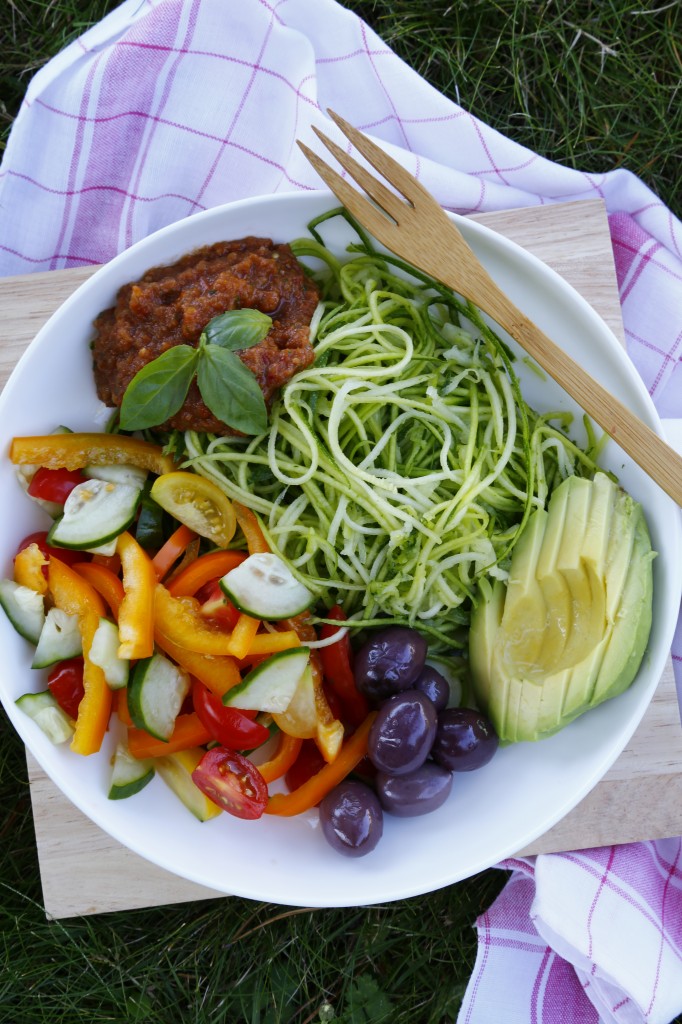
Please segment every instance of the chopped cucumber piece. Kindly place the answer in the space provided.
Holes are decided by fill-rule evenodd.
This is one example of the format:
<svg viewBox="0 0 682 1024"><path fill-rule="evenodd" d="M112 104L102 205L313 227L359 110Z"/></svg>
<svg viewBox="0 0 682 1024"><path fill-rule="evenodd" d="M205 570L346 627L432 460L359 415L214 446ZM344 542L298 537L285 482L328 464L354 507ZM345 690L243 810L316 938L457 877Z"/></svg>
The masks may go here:
<svg viewBox="0 0 682 1024"><path fill-rule="evenodd" d="M250 671L243 681L225 694L222 699L224 705L241 709L263 711L275 714L284 712L290 703L309 661L310 653L307 647L295 647L276 653Z"/></svg>
<svg viewBox="0 0 682 1024"><path fill-rule="evenodd" d="M94 634L89 654L90 660L102 669L107 684L111 690L121 689L127 686L129 677L130 665L130 660L118 657L118 651L120 644L120 638L117 625L110 620L102 617Z"/></svg>
<svg viewBox="0 0 682 1024"><path fill-rule="evenodd" d="M46 690L38 693L27 693L18 698L15 703L21 710L29 716L50 740L53 744L57 745L71 739L75 731L74 724L66 713L60 706L50 691Z"/></svg>
<svg viewBox="0 0 682 1024"><path fill-rule="evenodd" d="M266 552L252 554L220 580L221 589L239 610L256 618L271 620L278 620L293 617L308 609L314 600L313 594L297 580L285 562L275 553Z"/></svg>
<svg viewBox="0 0 682 1024"><path fill-rule="evenodd" d="M205 752L203 748L197 747L155 759L156 770L185 806L198 820L203 822L215 817L221 813L221 809L198 788L192 779L192 774Z"/></svg>
<svg viewBox="0 0 682 1024"><path fill-rule="evenodd" d="M134 724L160 740L168 740L172 734L175 721L190 687L190 677L186 672L162 655L155 654L148 658L138 661L129 684L128 693L128 708Z"/></svg>
<svg viewBox="0 0 682 1024"><path fill-rule="evenodd" d="M82 654L82 638L79 626L78 616L69 614L54 606L47 613L38 641L31 666L36 669L48 667L61 661L77 657Z"/></svg>
<svg viewBox="0 0 682 1024"><path fill-rule="evenodd" d="M155 774L154 762L152 758L138 760L131 754L125 743L119 742L116 747L108 799L123 799L134 795L142 790L153 778Z"/></svg>
<svg viewBox="0 0 682 1024"><path fill-rule="evenodd" d="M141 490L147 481L148 470L129 464L113 464L111 465L88 465L82 471L84 475L90 479L96 479L119 484L125 484Z"/></svg>
<svg viewBox="0 0 682 1024"><path fill-rule="evenodd" d="M9 579L0 579L0 604L16 631L22 636L34 644L37 644L45 621L44 597L30 588L17 583Z"/></svg>
<svg viewBox="0 0 682 1024"><path fill-rule="evenodd" d="M135 516L141 495L141 490L126 484L118 484L100 480L89 480L77 485L66 499L63 516L54 524L48 535L48 543L71 549L92 549L111 541L128 528Z"/></svg>

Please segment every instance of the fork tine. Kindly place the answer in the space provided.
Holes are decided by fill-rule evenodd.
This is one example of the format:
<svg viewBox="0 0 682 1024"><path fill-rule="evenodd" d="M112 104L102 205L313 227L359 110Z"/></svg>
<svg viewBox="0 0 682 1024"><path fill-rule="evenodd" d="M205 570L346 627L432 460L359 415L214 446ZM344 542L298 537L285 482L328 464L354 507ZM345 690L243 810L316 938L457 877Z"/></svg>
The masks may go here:
<svg viewBox="0 0 682 1024"><path fill-rule="evenodd" d="M327 112L337 126L363 157L400 192L409 203L415 206L418 197L433 206L438 206L430 194L415 177L366 136L334 111L328 108Z"/></svg>
<svg viewBox="0 0 682 1024"><path fill-rule="evenodd" d="M393 225L381 211L366 199L313 151L298 139L297 144L316 171L351 214L371 232L381 231L384 235Z"/></svg>
<svg viewBox="0 0 682 1024"><path fill-rule="evenodd" d="M318 137L341 165L349 174L382 209L396 222L400 222L401 215L405 212L405 202L388 189L385 185L374 177L351 156L343 151L340 147L317 128L313 126L313 130Z"/></svg>

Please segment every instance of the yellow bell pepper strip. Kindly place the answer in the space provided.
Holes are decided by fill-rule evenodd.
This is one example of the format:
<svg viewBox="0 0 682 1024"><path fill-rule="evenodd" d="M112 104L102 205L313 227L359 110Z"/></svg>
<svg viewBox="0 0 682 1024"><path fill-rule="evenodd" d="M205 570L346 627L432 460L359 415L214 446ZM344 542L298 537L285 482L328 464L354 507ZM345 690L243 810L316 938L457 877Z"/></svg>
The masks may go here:
<svg viewBox="0 0 682 1024"><path fill-rule="evenodd" d="M366 754L369 732L377 712L370 712L366 719L343 745L334 761L326 764L321 770L292 792L275 794L270 797L266 809L266 813L282 816L294 816L315 807L321 800L353 770Z"/></svg>
<svg viewBox="0 0 682 1024"><path fill-rule="evenodd" d="M187 526L181 524L161 547L152 560L156 575L158 580L162 580L196 537L196 534Z"/></svg>
<svg viewBox="0 0 682 1024"><path fill-rule="evenodd" d="M257 765L259 771L265 782L269 783L283 777L296 760L299 754L302 744L302 739L290 736L280 730L277 749L272 758L265 762Z"/></svg>
<svg viewBox="0 0 682 1024"><path fill-rule="evenodd" d="M163 756L206 744L212 739L212 735L203 725L194 711L190 713L178 715L176 719L174 729L168 741L162 741L150 735L144 730L134 727L128 729L128 748L133 757L141 760L151 757Z"/></svg>
<svg viewBox="0 0 682 1024"><path fill-rule="evenodd" d="M44 568L48 565L48 561L45 557L38 544L33 543L16 554L14 561L14 578L15 582L45 596L48 589L48 583Z"/></svg>
<svg viewBox="0 0 682 1024"><path fill-rule="evenodd" d="M70 433L17 437L13 439L10 449L10 459L15 464L33 464L53 469L61 468L78 469L90 465L107 465L130 464L159 475L176 469L172 456L163 454L163 449L158 445L126 435L94 433Z"/></svg>
<svg viewBox="0 0 682 1024"><path fill-rule="evenodd" d="M241 677L236 660L227 656L207 655L188 650L177 643L167 636L157 624L155 631L155 639L158 646L162 650L183 669L200 680L216 696L221 697L230 689L241 682Z"/></svg>
<svg viewBox="0 0 682 1024"><path fill-rule="evenodd" d="M118 620L119 609L124 597L123 583L109 568L94 562L80 562L73 565L74 570L88 582L104 600L113 614L114 618Z"/></svg>
<svg viewBox="0 0 682 1024"><path fill-rule="evenodd" d="M247 556L245 552L220 550L202 555L176 575L166 586L173 597L194 596L202 586L224 575L245 560Z"/></svg>
<svg viewBox="0 0 682 1024"><path fill-rule="evenodd" d="M124 596L118 611L118 625L120 641L118 657L133 660L150 657L154 650L154 596L156 584L156 574L151 560L144 550L129 532L124 532L118 538L116 550L121 559Z"/></svg>
<svg viewBox="0 0 682 1024"><path fill-rule="evenodd" d="M90 660L89 655L93 638L101 617L106 611L104 603L97 592L83 577L56 558L50 557L48 567L48 590L56 607L68 614L77 616L78 624L82 639L84 664L84 695L80 703L71 748L74 752L84 755L95 753L99 750L109 722L112 702L112 693L107 684L102 670Z"/></svg>
<svg viewBox="0 0 682 1024"><path fill-rule="evenodd" d="M218 625L201 614L199 602L193 597L173 597L163 584L157 583L155 588L154 613L156 627L174 643L190 651L202 654L219 656L232 655L231 644L233 634L224 630Z"/></svg>
<svg viewBox="0 0 682 1024"><path fill-rule="evenodd" d="M244 658L251 648L261 625L261 620L252 617L241 612L230 637L228 648L225 653L227 653L238 659Z"/></svg>
<svg viewBox="0 0 682 1024"><path fill-rule="evenodd" d="M241 529L246 541L249 554L269 552L270 547L262 531L256 515L252 510L238 502L233 502L233 505L238 524Z"/></svg>
<svg viewBox="0 0 682 1024"><path fill-rule="evenodd" d="M297 633L293 631L277 631L257 633L253 638L246 654L238 660L246 665L269 655L291 648L300 646L300 640Z"/></svg>

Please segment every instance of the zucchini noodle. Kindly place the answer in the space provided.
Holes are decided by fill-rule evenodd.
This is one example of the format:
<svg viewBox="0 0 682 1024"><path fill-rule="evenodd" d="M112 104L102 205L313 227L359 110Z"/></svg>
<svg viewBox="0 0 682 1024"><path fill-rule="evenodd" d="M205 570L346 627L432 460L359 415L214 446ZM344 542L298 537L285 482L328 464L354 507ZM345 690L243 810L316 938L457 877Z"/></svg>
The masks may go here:
<svg viewBox="0 0 682 1024"><path fill-rule="evenodd" d="M419 627L441 646L452 646L458 628L467 625L478 586L490 577L506 578L511 550L532 509L545 506L552 489L572 472L591 476L597 468L592 456L574 445L552 421L560 417L538 415L524 403L508 349L473 306L396 259L374 250L365 234L354 224L360 241L349 248L349 257L341 262L325 246L317 229L324 217L311 224L311 237L291 243L299 259L315 261L311 272L321 288L321 301L311 324L315 363L289 380L271 408L269 430L259 437L218 436L189 432L184 435L186 465L217 483L232 498L257 512L268 541L326 608L339 601L355 626L391 622Z"/></svg>

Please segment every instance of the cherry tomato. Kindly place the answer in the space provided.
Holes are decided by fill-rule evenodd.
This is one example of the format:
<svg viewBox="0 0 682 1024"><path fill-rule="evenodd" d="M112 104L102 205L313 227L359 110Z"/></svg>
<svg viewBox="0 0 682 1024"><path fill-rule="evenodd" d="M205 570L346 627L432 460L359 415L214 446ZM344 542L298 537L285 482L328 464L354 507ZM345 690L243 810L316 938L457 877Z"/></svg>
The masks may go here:
<svg viewBox="0 0 682 1024"><path fill-rule="evenodd" d="M68 470L64 468L52 469L40 467L35 473L28 487L28 492L32 497L61 504L65 502L67 497L75 487L86 479L80 470Z"/></svg>
<svg viewBox="0 0 682 1024"><path fill-rule="evenodd" d="M48 677L48 688L63 710L73 719L77 718L79 705L84 695L83 677L84 665L82 656L58 663L51 671Z"/></svg>
<svg viewBox="0 0 682 1024"><path fill-rule="evenodd" d="M323 768L326 762L322 754L313 740L304 740L297 758L285 775L285 782L290 791L296 790L304 783Z"/></svg>
<svg viewBox="0 0 682 1024"><path fill-rule="evenodd" d="M192 689L192 697L195 710L201 722L219 743L233 750L251 750L263 744L270 736L269 729L251 718L249 713L233 708L224 706L219 698L214 695L202 682L195 678Z"/></svg>
<svg viewBox="0 0 682 1024"><path fill-rule="evenodd" d="M224 626L231 631L235 626L239 618L239 612L232 603L226 597L220 587L218 577L214 580L202 587L195 596L200 602L202 615L212 619Z"/></svg>
<svg viewBox="0 0 682 1024"><path fill-rule="evenodd" d="M254 819L261 817L268 802L268 792L267 785L254 764L242 755L221 746L217 746L205 752L192 774L192 779L199 789L210 799L224 810L239 818Z"/></svg>
<svg viewBox="0 0 682 1024"><path fill-rule="evenodd" d="M90 560L90 555L86 552L59 548L52 546L47 543L47 532L43 531L38 531L27 536L21 541L16 550L17 554L22 551L33 543L37 544L46 559L53 556L59 559L67 565L72 565L76 563Z"/></svg>

